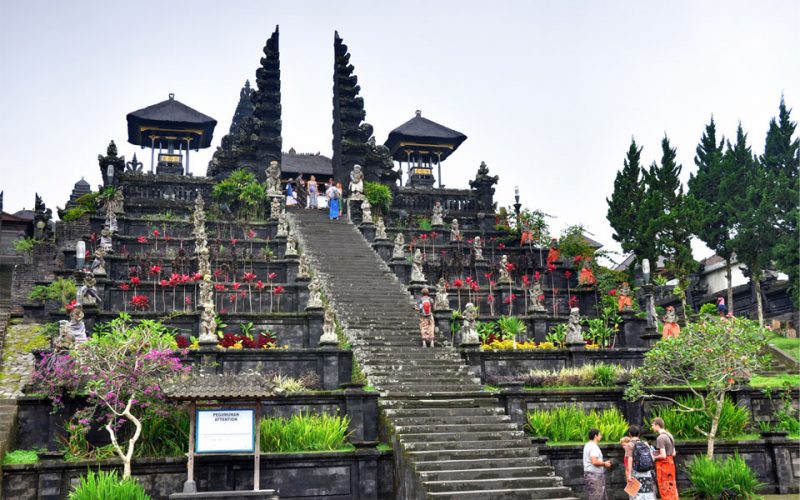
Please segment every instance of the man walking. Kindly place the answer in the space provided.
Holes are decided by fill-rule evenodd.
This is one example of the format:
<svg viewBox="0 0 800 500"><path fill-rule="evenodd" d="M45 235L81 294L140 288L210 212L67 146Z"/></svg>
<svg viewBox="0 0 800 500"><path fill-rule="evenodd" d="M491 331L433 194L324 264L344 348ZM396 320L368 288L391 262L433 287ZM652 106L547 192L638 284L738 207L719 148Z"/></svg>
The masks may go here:
<svg viewBox="0 0 800 500"><path fill-rule="evenodd" d="M656 445L656 450L654 454L657 482L660 495L662 500L679 500L676 478L676 471L674 457L676 453L674 439L672 435L665 430L665 424L662 418L654 418L651 423L651 430L657 434Z"/></svg>
<svg viewBox="0 0 800 500"><path fill-rule="evenodd" d="M593 428L589 430L588 437L589 441L585 445L583 451L583 460L584 476L586 487L586 495L589 500L607 500L605 478L605 469L611 467L612 463L610 460L604 461L603 456L598 444L602 438L602 435L598 429Z"/></svg>

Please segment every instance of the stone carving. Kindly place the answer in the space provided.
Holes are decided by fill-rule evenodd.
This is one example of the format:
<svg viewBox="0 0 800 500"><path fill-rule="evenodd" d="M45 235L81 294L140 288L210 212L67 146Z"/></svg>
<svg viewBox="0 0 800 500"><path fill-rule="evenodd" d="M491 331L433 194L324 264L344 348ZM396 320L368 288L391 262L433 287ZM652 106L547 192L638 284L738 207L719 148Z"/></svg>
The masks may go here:
<svg viewBox="0 0 800 500"><path fill-rule="evenodd" d="M478 198L480 209L487 212L493 210L493 196L495 192L494 185L498 183L499 177L489 175L489 169L485 162L481 162L475 179L469 182L470 187L475 191Z"/></svg>
<svg viewBox="0 0 800 500"><path fill-rule="evenodd" d="M371 211L371 205L367 199L364 199L361 205L362 213L362 224L373 224L373 219Z"/></svg>
<svg viewBox="0 0 800 500"><path fill-rule="evenodd" d="M482 241L480 236L476 236L473 243L473 247L475 255L475 261L481 261L485 260L482 251Z"/></svg>
<svg viewBox="0 0 800 500"><path fill-rule="evenodd" d="M283 206L283 197L279 195L271 196L270 219L275 220L279 220L280 216L284 211Z"/></svg>
<svg viewBox="0 0 800 500"><path fill-rule="evenodd" d="M364 179L364 176L361 165L355 164L350 174L350 198L354 200L359 200L363 199L363 191L364 187L363 183Z"/></svg>
<svg viewBox="0 0 800 500"><path fill-rule="evenodd" d="M106 219L106 225L112 233L118 232L118 223L116 214L113 212L107 214Z"/></svg>
<svg viewBox="0 0 800 500"><path fill-rule="evenodd" d="M462 316L461 341L462 345L478 345L480 341L476 328L476 323L478 315L478 308L470 302L466 304Z"/></svg>
<svg viewBox="0 0 800 500"><path fill-rule="evenodd" d="M310 277L310 266L307 255L304 253L300 255L299 261L299 265L297 277L299 279L306 279Z"/></svg>
<svg viewBox="0 0 800 500"><path fill-rule="evenodd" d="M90 267L92 273L97 276L106 276L107 272L105 266L105 262L104 258L106 254L105 249L101 246L95 250L95 257Z"/></svg>
<svg viewBox="0 0 800 500"><path fill-rule="evenodd" d="M529 303L528 312L544 312L546 309L544 304L542 298L544 294L543 289L539 280L535 280L529 291Z"/></svg>
<svg viewBox="0 0 800 500"><path fill-rule="evenodd" d="M217 343L216 327L217 327L210 259L205 226L204 201L200 193L198 193L195 202L195 209L193 215L193 231L195 238L195 252L198 263L198 271L203 277L199 284L199 305L202 309L200 317L200 334L198 340L200 344L213 345Z"/></svg>
<svg viewBox="0 0 800 500"><path fill-rule="evenodd" d="M397 233L394 241L394 245L392 257L394 259L405 259L405 253L404 246L405 246L403 233Z"/></svg>
<svg viewBox="0 0 800 500"><path fill-rule="evenodd" d="M42 199L38 194L35 195L34 216L34 239L39 240L51 239L53 235L52 232L52 210L46 207Z"/></svg>
<svg viewBox="0 0 800 500"><path fill-rule="evenodd" d="M99 296L96 286L96 280L93 273L89 272L84 274L83 282L76 295L76 301L78 305L87 306L95 305L103 300Z"/></svg>
<svg viewBox="0 0 800 500"><path fill-rule="evenodd" d="M329 344L338 344L338 341L335 330L335 319L333 311L330 307L325 310L323 328L323 333L320 339L320 345Z"/></svg>
<svg viewBox="0 0 800 500"><path fill-rule="evenodd" d="M278 221L276 233L276 237L288 237L288 221L285 212L281 212L278 217Z"/></svg>
<svg viewBox="0 0 800 500"><path fill-rule="evenodd" d="M633 307L633 303L632 298L633 293L628 283L629 282L623 282L622 286L617 290L618 302L618 311L621 312L625 311L627 312L632 311Z"/></svg>
<svg viewBox="0 0 800 500"><path fill-rule="evenodd" d="M385 226L384 221L382 217L378 217L375 225L376 229L375 239L388 239Z"/></svg>
<svg viewBox="0 0 800 500"><path fill-rule="evenodd" d="M677 321L676 314L675 310L673 306L668 306L666 309L665 315L663 319L662 338L671 338L678 337L680 333L680 327Z"/></svg>
<svg viewBox="0 0 800 500"><path fill-rule="evenodd" d="M87 338L85 325L83 321L84 317L84 313L82 307L77 304L70 313L70 320L69 325L70 335L75 344L79 345L85 342Z"/></svg>
<svg viewBox="0 0 800 500"><path fill-rule="evenodd" d="M118 150L113 140L109 143L105 156L98 154L98 162L104 185L109 185L108 172L108 167L111 166L115 178L125 170L125 156L118 156Z"/></svg>
<svg viewBox="0 0 800 500"><path fill-rule="evenodd" d="M498 283L502 283L507 284L512 282L510 274L508 269L509 265L507 255L503 254L501 258L498 269L499 275Z"/></svg>
<svg viewBox="0 0 800 500"><path fill-rule="evenodd" d="M319 278L315 276L310 280L308 287L309 295L307 304L306 308L323 308L323 303L321 297L321 291L322 287Z"/></svg>
<svg viewBox="0 0 800 500"><path fill-rule="evenodd" d="M422 283L426 282L423 272L423 257L420 249L418 247L414 254L412 264L411 278L411 282Z"/></svg>
<svg viewBox="0 0 800 500"><path fill-rule="evenodd" d="M298 257L297 242L296 237L294 233L290 230L287 237L286 245L286 249L284 253L284 258L294 257Z"/></svg>
<svg viewBox="0 0 800 500"><path fill-rule="evenodd" d="M434 307L436 311L448 310L450 309L449 300L446 283L443 277L440 277L437 283L435 300Z"/></svg>
<svg viewBox="0 0 800 500"><path fill-rule="evenodd" d="M580 310L577 308L571 308L567 328L566 338L565 340L567 345L583 345L584 341L580 321Z"/></svg>
<svg viewBox="0 0 800 500"><path fill-rule="evenodd" d="M461 232L460 232L458 219L454 218L451 223L450 230L450 242L461 241Z"/></svg>
<svg viewBox="0 0 800 500"><path fill-rule="evenodd" d="M134 152L132 161L126 162L126 172L140 174L142 173L143 163L138 161L136 154Z"/></svg>
<svg viewBox="0 0 800 500"><path fill-rule="evenodd" d="M101 231L100 246L105 252L107 254L113 253L113 247L112 232L108 227L104 227Z"/></svg>
<svg viewBox="0 0 800 500"><path fill-rule="evenodd" d="M434 205L432 214L431 221L432 226L444 226L444 218L443 209L440 201L437 200Z"/></svg>
<svg viewBox="0 0 800 500"><path fill-rule="evenodd" d="M53 344L55 351L66 351L72 348L74 344L74 340L71 334L70 326L70 322L66 320L59 320L59 335L54 339Z"/></svg>
<svg viewBox="0 0 800 500"><path fill-rule="evenodd" d="M108 197L105 202L104 207L107 217L111 214L117 215L124 213L124 195L121 188L116 188L112 196Z"/></svg>
<svg viewBox="0 0 800 500"><path fill-rule="evenodd" d="M377 177L377 181L387 185L394 185L400 177L399 172L394 169L394 162L390 150L385 146L381 144L377 144L374 135L366 142L366 151L364 168L366 180L370 180L370 173L373 178Z"/></svg>
<svg viewBox="0 0 800 500"><path fill-rule="evenodd" d="M267 194L271 197L281 197L281 171L277 161L273 160L270 162L266 172L267 176Z"/></svg>

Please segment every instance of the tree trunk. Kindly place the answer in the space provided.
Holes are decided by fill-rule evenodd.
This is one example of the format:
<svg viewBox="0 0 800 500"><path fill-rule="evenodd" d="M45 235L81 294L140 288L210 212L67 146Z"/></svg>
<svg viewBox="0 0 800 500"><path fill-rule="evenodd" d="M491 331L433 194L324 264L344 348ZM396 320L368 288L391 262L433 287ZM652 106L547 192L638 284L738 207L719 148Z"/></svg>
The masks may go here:
<svg viewBox="0 0 800 500"><path fill-rule="evenodd" d="M729 314L734 314L733 301L733 297L732 274L732 268L731 264L730 259L726 259L726 266L727 288L727 304Z"/></svg>
<svg viewBox="0 0 800 500"><path fill-rule="evenodd" d="M753 276L754 284L754 293L756 297L757 313L758 321L760 326L763 327L764 325L764 314L763 307L761 290L760 275L757 277Z"/></svg>
<svg viewBox="0 0 800 500"><path fill-rule="evenodd" d="M707 459L713 459L714 455L714 451L715 439L718 428L718 426L721 416L726 393L723 391L717 399L714 416L712 418L711 429L707 436Z"/></svg>

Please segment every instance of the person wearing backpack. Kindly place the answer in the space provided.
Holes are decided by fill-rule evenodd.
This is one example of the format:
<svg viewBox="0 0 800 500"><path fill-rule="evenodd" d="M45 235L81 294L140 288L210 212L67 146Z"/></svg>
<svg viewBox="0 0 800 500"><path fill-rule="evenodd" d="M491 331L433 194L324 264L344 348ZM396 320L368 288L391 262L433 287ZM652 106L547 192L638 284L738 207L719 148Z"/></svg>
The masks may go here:
<svg viewBox="0 0 800 500"><path fill-rule="evenodd" d="M653 478L653 474L655 467L655 462L649 445L640 439L641 433L641 428L637 425L633 425L629 427L628 435L632 439L626 449L627 466L626 464L626 478L629 486L635 480L641 485L635 495L630 498L634 500L655 500L655 482Z"/></svg>
<svg viewBox="0 0 800 500"><path fill-rule="evenodd" d="M659 493L662 500L678 500L679 496L677 488L676 473L676 469L674 459L676 452L674 438L665 428L665 424L662 418L654 418L651 422L651 430L657 434L656 445L656 452L654 455L656 475Z"/></svg>
<svg viewBox="0 0 800 500"><path fill-rule="evenodd" d="M435 326L432 312L433 310L433 303L429 296L429 290L424 287L421 291L422 295L416 307L419 314L419 324L422 343L422 347L434 347L434 340Z"/></svg>

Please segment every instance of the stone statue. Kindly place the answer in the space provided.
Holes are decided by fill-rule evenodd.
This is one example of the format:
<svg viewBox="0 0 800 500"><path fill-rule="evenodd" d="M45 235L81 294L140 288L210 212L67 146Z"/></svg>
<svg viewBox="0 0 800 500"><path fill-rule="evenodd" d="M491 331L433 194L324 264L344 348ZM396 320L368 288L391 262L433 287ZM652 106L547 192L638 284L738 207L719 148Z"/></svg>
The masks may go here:
<svg viewBox="0 0 800 500"><path fill-rule="evenodd" d="M461 236L458 219L454 218L451 223L450 232L450 241L452 242L461 240Z"/></svg>
<svg viewBox="0 0 800 500"><path fill-rule="evenodd" d="M327 344L338 344L338 340L335 329L335 319L333 310L330 307L325 310L323 328L323 333L320 339L320 345Z"/></svg>
<svg viewBox="0 0 800 500"><path fill-rule="evenodd" d="M298 271L297 278L302 279L306 279L310 277L310 266L307 255L304 253L300 255L299 262L299 266Z"/></svg>
<svg viewBox="0 0 800 500"><path fill-rule="evenodd" d="M105 202L104 208L107 216L111 214L117 215L123 213L124 213L124 196L121 188L116 188L112 196L108 197Z"/></svg>
<svg viewBox="0 0 800 500"><path fill-rule="evenodd" d="M111 230L107 227L104 227L101 231L100 246L105 252L107 254L113 253L113 243Z"/></svg>
<svg viewBox="0 0 800 500"><path fill-rule="evenodd" d="M618 301L618 312L628 311L632 311L633 307L632 295L633 294L628 282L623 282L622 286L617 290Z"/></svg>
<svg viewBox="0 0 800 500"><path fill-rule="evenodd" d="M278 220L280 216L283 212L282 195L275 195L271 197L270 219L274 220Z"/></svg>
<svg viewBox="0 0 800 500"><path fill-rule="evenodd" d="M677 321L676 314L675 310L673 306L667 306L664 318L663 317L662 339L669 338L675 338L679 336L680 332L680 327Z"/></svg>
<svg viewBox="0 0 800 500"><path fill-rule="evenodd" d="M285 212L281 212L278 217L278 221L276 233L276 237L288 237L288 221Z"/></svg>
<svg viewBox="0 0 800 500"><path fill-rule="evenodd" d="M364 186L363 184L364 176L361 165L356 164L351 172L350 177L351 180L350 185L350 198L354 200L358 200L363 199L363 192Z"/></svg>
<svg viewBox="0 0 800 500"><path fill-rule="evenodd" d="M405 259L405 253L404 246L405 246L403 233L399 232L396 236L394 241L394 245L392 257L394 259Z"/></svg>
<svg viewBox="0 0 800 500"><path fill-rule="evenodd" d="M281 171L277 161L271 160L267 171L267 194L271 197L281 197Z"/></svg>
<svg viewBox="0 0 800 500"><path fill-rule="evenodd" d="M375 239L388 239L385 226L384 221L382 217L378 217L375 225L376 229Z"/></svg>
<svg viewBox="0 0 800 500"><path fill-rule="evenodd" d="M198 340L201 343L217 343L217 339L216 328L217 330L216 314L213 303L204 303L200 319L201 319L200 326L200 334Z"/></svg>
<svg viewBox="0 0 800 500"><path fill-rule="evenodd" d="M306 308L323 308L323 303L321 297L321 291L322 287L319 278L316 276L311 279L307 288L309 293L308 300Z"/></svg>
<svg viewBox="0 0 800 500"><path fill-rule="evenodd" d="M364 199L361 205L362 213L362 224L373 224L373 219L371 211L371 205L367 199Z"/></svg>
<svg viewBox="0 0 800 500"><path fill-rule="evenodd" d="M544 312L546 309L544 304L542 298L544 294L542 286L539 280L535 280L529 291L529 305L528 312Z"/></svg>
<svg viewBox="0 0 800 500"><path fill-rule="evenodd" d="M448 310L450 309L449 300L446 283L443 277L440 277L437 283L435 301L434 305L434 309L438 311Z"/></svg>
<svg viewBox="0 0 800 500"><path fill-rule="evenodd" d="M482 251L482 242L480 236L476 236L474 240L473 247L475 254L475 261L481 261L485 260Z"/></svg>
<svg viewBox="0 0 800 500"><path fill-rule="evenodd" d="M83 321L84 317L84 313L82 308L80 305L76 305L70 313L70 321L69 323L70 335L77 346L83 343L87 340L86 329Z"/></svg>
<svg viewBox="0 0 800 500"><path fill-rule="evenodd" d="M432 226L444 226L443 213L443 209L440 201L437 200L434 205L432 214L431 221Z"/></svg>
<svg viewBox="0 0 800 500"><path fill-rule="evenodd" d="M111 232L113 233L118 231L118 223L116 214L113 212L107 214L106 219L106 225Z"/></svg>
<svg viewBox="0 0 800 500"><path fill-rule="evenodd" d="M571 308L567 328L566 338L565 340L567 345L571 345L578 344L583 345L584 341L580 321L580 310L576 307Z"/></svg>
<svg viewBox="0 0 800 500"><path fill-rule="evenodd" d="M70 322L66 320L59 320L59 331L58 335L53 342L54 351L68 351L74 346L74 339L71 334Z"/></svg>
<svg viewBox="0 0 800 500"><path fill-rule="evenodd" d="M508 268L509 265L507 255L503 254L501 258L498 269L499 273L498 283L502 283L507 284L512 282L510 274Z"/></svg>
<svg viewBox="0 0 800 500"><path fill-rule="evenodd" d="M52 231L52 210L46 206L42 198L37 194L35 195L34 216L34 239L39 240L49 239L53 236Z"/></svg>
<svg viewBox="0 0 800 500"><path fill-rule="evenodd" d="M107 272L105 268L105 262L104 258L106 254L105 249L101 246L95 250L95 257L90 267L91 272L95 275L100 276L106 276Z"/></svg>
<svg viewBox="0 0 800 500"><path fill-rule="evenodd" d="M95 286L96 284L96 280L93 273L89 272L84 274L83 282L76 295L76 300L77 304L83 306L94 305L102 301Z"/></svg>
<svg viewBox="0 0 800 500"><path fill-rule="evenodd" d="M284 258L294 257L298 257L297 243L295 234L293 232L289 231L287 238L286 244L286 248L284 254Z"/></svg>
<svg viewBox="0 0 800 500"><path fill-rule="evenodd" d="M411 282L426 282L425 277L423 271L423 257L420 249L418 247L414 254L412 264L411 278Z"/></svg>
<svg viewBox="0 0 800 500"><path fill-rule="evenodd" d="M470 302L466 304L462 317L461 340L462 345L476 345L480 343L480 340L476 328L476 323L478 315L478 308Z"/></svg>

